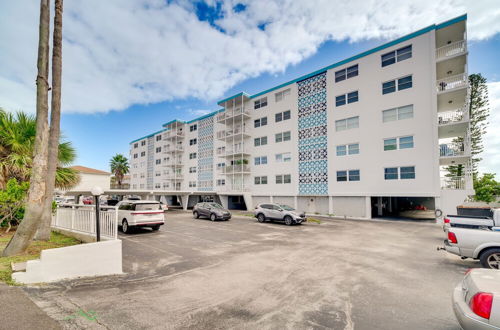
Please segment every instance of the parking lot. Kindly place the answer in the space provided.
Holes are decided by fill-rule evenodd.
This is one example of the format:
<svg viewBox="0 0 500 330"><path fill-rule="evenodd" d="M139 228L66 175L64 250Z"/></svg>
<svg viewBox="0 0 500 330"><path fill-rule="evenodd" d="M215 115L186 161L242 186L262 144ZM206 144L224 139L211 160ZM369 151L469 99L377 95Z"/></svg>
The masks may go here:
<svg viewBox="0 0 500 330"><path fill-rule="evenodd" d="M440 227L434 224L413 222L324 220L321 224L313 223L291 226L275 223L259 223L251 217L240 215L227 222L215 222L193 219L189 213L174 211L168 213L167 223L157 233L144 229L129 235L122 235L125 275L105 278L74 281L27 290L32 299L50 315L68 328L149 329L219 329L223 328L262 329L459 329L451 307L451 290L461 279L467 268L480 266L475 261L464 261L435 248L442 243L444 235ZM79 316L78 311L95 314L95 319Z"/></svg>

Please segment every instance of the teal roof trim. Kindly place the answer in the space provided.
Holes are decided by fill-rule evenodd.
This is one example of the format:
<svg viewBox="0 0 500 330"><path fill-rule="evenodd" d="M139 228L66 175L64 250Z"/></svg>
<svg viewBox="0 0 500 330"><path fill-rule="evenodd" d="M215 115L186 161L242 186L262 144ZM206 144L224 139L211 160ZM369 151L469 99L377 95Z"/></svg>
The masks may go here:
<svg viewBox="0 0 500 330"><path fill-rule="evenodd" d="M136 143L135 142L151 137L152 137L157 134L160 133L161 133L168 130L169 129L163 129L161 130L148 135L132 141L128 144Z"/></svg>
<svg viewBox="0 0 500 330"><path fill-rule="evenodd" d="M242 96L250 97L250 95L244 92L241 92L239 93L224 99L220 101L219 100L217 104L220 105L220 104L237 97Z"/></svg>
<svg viewBox="0 0 500 330"><path fill-rule="evenodd" d="M223 109L221 109L210 113L194 119L187 122L187 124L190 124L197 121L211 117L225 110Z"/></svg>
<svg viewBox="0 0 500 330"><path fill-rule="evenodd" d="M164 127L173 123L177 122L181 123L185 123L186 122L177 119L173 119L175 120L172 120L162 125Z"/></svg>
<svg viewBox="0 0 500 330"><path fill-rule="evenodd" d="M436 25L436 30L439 29L441 29L453 24L458 23L458 22L467 20L467 14L465 14L449 20Z"/></svg>

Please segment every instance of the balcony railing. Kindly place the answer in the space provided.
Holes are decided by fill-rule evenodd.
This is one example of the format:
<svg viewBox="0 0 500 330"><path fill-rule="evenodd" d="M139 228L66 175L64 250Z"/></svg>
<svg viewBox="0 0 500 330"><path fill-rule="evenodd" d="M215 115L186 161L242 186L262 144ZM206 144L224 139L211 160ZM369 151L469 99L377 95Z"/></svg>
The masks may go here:
<svg viewBox="0 0 500 330"><path fill-rule="evenodd" d="M452 76L437 80L436 87L438 92L443 92L466 87L468 86L468 79L467 75L465 73Z"/></svg>
<svg viewBox="0 0 500 330"><path fill-rule="evenodd" d="M248 153L245 148L236 148L232 149L227 149L226 151L226 155L238 154L243 153Z"/></svg>
<svg viewBox="0 0 500 330"><path fill-rule="evenodd" d="M440 144L440 157L450 157L463 156L467 154L468 149L464 143L447 143L443 144Z"/></svg>
<svg viewBox="0 0 500 330"><path fill-rule="evenodd" d="M441 180L441 189L446 190L462 190L466 189L466 179L468 179L464 176L460 177L442 177Z"/></svg>
<svg viewBox="0 0 500 330"><path fill-rule="evenodd" d="M223 173L227 174L238 173L250 172L250 166L248 165L242 164L244 165L233 165L224 167Z"/></svg>
<svg viewBox="0 0 500 330"><path fill-rule="evenodd" d="M469 115L468 109L465 108L467 107L462 107L464 108L443 112L439 112L438 115L438 124L441 125L447 125L447 124L459 122L466 121L469 119Z"/></svg>
<svg viewBox="0 0 500 330"><path fill-rule="evenodd" d="M217 138L220 139L224 139L231 136L239 134L246 134L247 132L247 130L241 127L237 127L233 129L224 130L217 132Z"/></svg>
<svg viewBox="0 0 500 330"><path fill-rule="evenodd" d="M250 191L250 187L242 184L243 185L233 184L235 185L228 184L230 185L226 185L222 188L221 189L222 191L231 192L245 192Z"/></svg>
<svg viewBox="0 0 500 330"><path fill-rule="evenodd" d="M454 42L445 46L436 49L436 60L440 60L460 54L466 52L466 45L467 45L465 40L459 40L461 41Z"/></svg>
<svg viewBox="0 0 500 330"><path fill-rule="evenodd" d="M233 110L227 110L217 115L217 121L223 121L223 120L231 118L235 116L242 115L246 115L250 116L250 113L243 108L239 107Z"/></svg>
<svg viewBox="0 0 500 330"><path fill-rule="evenodd" d="M175 161L172 160L164 162L164 165L167 166L183 166L183 165L182 161L179 160Z"/></svg>
<svg viewBox="0 0 500 330"><path fill-rule="evenodd" d="M177 146L173 147L169 147L165 148L165 153L178 152L182 152L184 150L182 146Z"/></svg>
<svg viewBox="0 0 500 330"><path fill-rule="evenodd" d="M185 136L184 135L183 131L169 131L163 134L165 139L169 139L177 137L181 138Z"/></svg>

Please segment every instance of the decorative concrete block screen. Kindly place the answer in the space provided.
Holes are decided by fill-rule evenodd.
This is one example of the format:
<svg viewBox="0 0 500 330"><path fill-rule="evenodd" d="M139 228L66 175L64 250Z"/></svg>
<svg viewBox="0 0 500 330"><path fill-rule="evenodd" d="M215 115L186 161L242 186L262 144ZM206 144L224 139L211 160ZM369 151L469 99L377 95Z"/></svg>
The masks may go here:
<svg viewBox="0 0 500 330"><path fill-rule="evenodd" d="M298 127L299 134L298 138L299 172L299 194L304 195L328 195L328 189L327 136L327 108L326 71L296 83L298 86Z"/></svg>
<svg viewBox="0 0 500 330"><path fill-rule="evenodd" d="M214 116L212 116L207 118L203 119L198 122L198 157L197 155L198 163L198 183L197 185L198 191L214 191L213 182L213 163L214 141Z"/></svg>

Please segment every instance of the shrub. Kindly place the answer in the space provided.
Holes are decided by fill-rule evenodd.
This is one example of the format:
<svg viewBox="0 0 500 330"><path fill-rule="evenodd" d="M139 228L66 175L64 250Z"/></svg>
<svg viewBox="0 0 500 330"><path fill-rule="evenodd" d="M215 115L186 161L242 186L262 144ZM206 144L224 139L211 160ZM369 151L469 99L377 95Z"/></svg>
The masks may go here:
<svg viewBox="0 0 500 330"><path fill-rule="evenodd" d="M12 225L17 225L23 219L24 213L24 207L25 201L29 187L29 182L24 182L18 183L17 179L11 179L7 182L5 190L0 191L0 227L8 227L6 231L8 232Z"/></svg>

